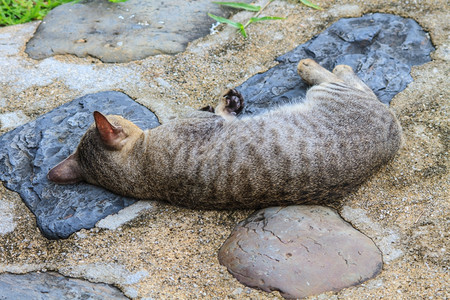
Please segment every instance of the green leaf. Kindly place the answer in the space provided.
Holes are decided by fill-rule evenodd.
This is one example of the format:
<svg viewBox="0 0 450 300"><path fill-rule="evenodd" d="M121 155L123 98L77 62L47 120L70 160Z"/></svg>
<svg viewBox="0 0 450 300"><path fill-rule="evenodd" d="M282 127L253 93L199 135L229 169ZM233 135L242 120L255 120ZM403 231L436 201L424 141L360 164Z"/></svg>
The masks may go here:
<svg viewBox="0 0 450 300"><path fill-rule="evenodd" d="M242 9L250 11L254 11L256 12L260 11L261 7L260 6L256 6L244 3L230 2L212 2L219 5L226 6L234 8Z"/></svg>
<svg viewBox="0 0 450 300"><path fill-rule="evenodd" d="M224 23L228 24L240 30L244 27L243 26L241 23L232 21L223 17L218 16L208 13L208 16L217 21L217 22Z"/></svg>
<svg viewBox="0 0 450 300"><path fill-rule="evenodd" d="M208 16L221 23L225 23L234 27L237 28L244 37L248 37L247 36L244 25L238 22L235 22L225 18L208 13Z"/></svg>
<svg viewBox="0 0 450 300"><path fill-rule="evenodd" d="M300 0L301 3L309 7L311 7L318 10L322 10L322 8L320 6L316 5L311 2L307 0Z"/></svg>
<svg viewBox="0 0 450 300"><path fill-rule="evenodd" d="M267 16L263 17L259 17L257 18L253 17L250 19L250 23L263 21L274 20L282 20L286 18L282 17L278 17Z"/></svg>
<svg viewBox="0 0 450 300"><path fill-rule="evenodd" d="M244 25L243 25L239 23L241 26L239 28L240 33L241 33L244 38L247 38L247 33L246 33Z"/></svg>

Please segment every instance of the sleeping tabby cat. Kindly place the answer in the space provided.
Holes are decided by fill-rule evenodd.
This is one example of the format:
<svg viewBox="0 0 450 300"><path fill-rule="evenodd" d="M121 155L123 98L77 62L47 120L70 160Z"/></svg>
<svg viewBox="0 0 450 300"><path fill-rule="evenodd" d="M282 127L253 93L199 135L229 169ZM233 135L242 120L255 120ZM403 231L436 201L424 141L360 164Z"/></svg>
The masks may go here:
<svg viewBox="0 0 450 300"><path fill-rule="evenodd" d="M143 199L161 200L188 207L209 209L258 208L271 206L334 201L356 188L395 155L401 144L401 128L395 116L354 73L349 66L339 65L330 73L309 58L299 62L298 71L303 80L312 85L303 103L290 104L256 116L235 117L243 107L243 98L234 90L230 90L221 100L214 113L200 111L189 118L178 119L149 130L143 131L129 121L119 116L104 116L98 112L94 113L95 122L85 134L75 152L49 172L48 178L56 183L67 184L82 181L101 186L118 194Z"/></svg>

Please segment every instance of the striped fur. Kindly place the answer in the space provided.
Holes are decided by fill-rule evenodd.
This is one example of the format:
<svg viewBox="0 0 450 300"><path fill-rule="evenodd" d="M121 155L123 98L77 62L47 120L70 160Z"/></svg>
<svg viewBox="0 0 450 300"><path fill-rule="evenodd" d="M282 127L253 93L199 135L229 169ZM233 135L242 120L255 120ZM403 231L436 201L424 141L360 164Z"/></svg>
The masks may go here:
<svg viewBox="0 0 450 300"><path fill-rule="evenodd" d="M114 116L107 117L111 123L122 126L129 135L136 137L120 151L105 149L94 125L83 138L75 154L84 180L102 186L119 194L144 199L157 199L184 206L209 209L257 208L270 206L335 201L353 190L395 155L401 144L401 129L396 118L356 76L352 71L339 69L332 74L313 62L307 66L303 65L299 72L307 82L320 83L309 90L304 103L290 104L254 117L226 118L202 112L202 116L176 120L147 131L140 131L130 122Z"/></svg>

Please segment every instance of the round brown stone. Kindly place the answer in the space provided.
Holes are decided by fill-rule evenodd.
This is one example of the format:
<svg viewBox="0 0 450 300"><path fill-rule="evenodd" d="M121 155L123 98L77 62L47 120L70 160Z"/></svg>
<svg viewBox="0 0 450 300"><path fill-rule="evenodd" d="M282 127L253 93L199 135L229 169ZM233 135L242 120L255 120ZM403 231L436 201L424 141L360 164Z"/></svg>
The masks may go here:
<svg viewBox="0 0 450 300"><path fill-rule="evenodd" d="M222 246L219 252L219 260L221 264L227 267L230 273L242 283L248 286L261 289L268 292L279 291L284 298L300 298L328 291L337 291L347 287L359 284L375 276L382 270L382 254L371 239L355 229L330 208L318 206L290 206L288 207L273 207L258 211L236 226L232 233Z"/></svg>

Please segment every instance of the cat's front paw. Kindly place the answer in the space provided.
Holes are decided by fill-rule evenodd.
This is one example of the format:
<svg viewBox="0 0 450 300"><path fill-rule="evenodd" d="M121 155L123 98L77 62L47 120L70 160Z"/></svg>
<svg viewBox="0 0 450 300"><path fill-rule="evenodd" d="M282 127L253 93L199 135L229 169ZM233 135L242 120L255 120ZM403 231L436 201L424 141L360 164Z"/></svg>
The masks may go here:
<svg viewBox="0 0 450 300"><path fill-rule="evenodd" d="M243 110L244 106L244 101L243 97L238 91L234 89L230 89L224 94L223 99L224 110L228 113L232 115L236 115L240 113Z"/></svg>
<svg viewBox="0 0 450 300"><path fill-rule="evenodd" d="M223 96L220 100L215 110L215 114L219 115L228 120L234 120L239 113L243 110L244 106L244 100L242 96L236 89L231 89L225 92Z"/></svg>

